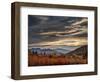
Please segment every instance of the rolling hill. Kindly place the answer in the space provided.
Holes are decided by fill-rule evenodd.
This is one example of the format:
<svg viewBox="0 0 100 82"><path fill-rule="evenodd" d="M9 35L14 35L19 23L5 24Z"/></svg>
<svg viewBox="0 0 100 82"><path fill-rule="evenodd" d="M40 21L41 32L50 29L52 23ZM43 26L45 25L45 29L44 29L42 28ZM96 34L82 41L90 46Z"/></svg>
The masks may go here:
<svg viewBox="0 0 100 82"><path fill-rule="evenodd" d="M81 56L82 55L87 57L88 51L88 47L89 46L86 45L82 46L76 49L75 50L68 53L66 54L69 55L80 55Z"/></svg>

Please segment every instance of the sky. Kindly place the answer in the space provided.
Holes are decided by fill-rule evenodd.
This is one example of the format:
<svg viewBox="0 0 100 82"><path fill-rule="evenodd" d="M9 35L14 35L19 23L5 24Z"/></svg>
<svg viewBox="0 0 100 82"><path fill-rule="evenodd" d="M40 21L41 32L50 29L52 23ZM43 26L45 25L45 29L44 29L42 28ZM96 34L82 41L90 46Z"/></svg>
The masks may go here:
<svg viewBox="0 0 100 82"><path fill-rule="evenodd" d="M28 15L28 45L31 46L49 46L49 47L58 45L59 46L63 45L64 46L78 46L87 45L87 38L88 34L87 36L88 26L88 18L84 17L76 17L60 16L49 16L33 15Z"/></svg>

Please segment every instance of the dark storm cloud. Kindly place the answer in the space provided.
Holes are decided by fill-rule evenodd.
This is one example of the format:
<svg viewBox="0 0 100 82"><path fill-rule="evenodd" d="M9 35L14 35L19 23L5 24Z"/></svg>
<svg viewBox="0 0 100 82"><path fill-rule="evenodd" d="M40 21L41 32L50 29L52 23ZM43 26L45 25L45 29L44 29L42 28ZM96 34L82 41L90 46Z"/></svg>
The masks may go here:
<svg viewBox="0 0 100 82"><path fill-rule="evenodd" d="M49 31L47 30L52 31L56 31L54 30L58 31L56 30L63 30L61 31L65 30L64 26L66 26L67 24L67 26L78 20L81 20L83 18L71 17L64 17L50 16L37 16L29 15L29 20L28 18L29 22L29 29L33 31L34 32L41 32L42 30L45 31Z"/></svg>
<svg viewBox="0 0 100 82"><path fill-rule="evenodd" d="M84 35L87 36L86 32L87 26L86 24L85 26L81 23L86 22L88 21L84 21L82 20L87 18L79 17L70 17L54 16L41 16L33 15L29 15L28 18L28 39L29 41L27 42L32 43L36 43L46 41L48 42L49 41L55 40L53 41L58 40L62 38L71 37L75 36L74 37L76 36L79 37L84 37ZM83 26L80 25L82 24ZM84 22L81 22L82 21Z"/></svg>
<svg viewBox="0 0 100 82"><path fill-rule="evenodd" d="M28 25L29 27L35 25L37 25L41 20L34 16L30 15L28 15Z"/></svg>

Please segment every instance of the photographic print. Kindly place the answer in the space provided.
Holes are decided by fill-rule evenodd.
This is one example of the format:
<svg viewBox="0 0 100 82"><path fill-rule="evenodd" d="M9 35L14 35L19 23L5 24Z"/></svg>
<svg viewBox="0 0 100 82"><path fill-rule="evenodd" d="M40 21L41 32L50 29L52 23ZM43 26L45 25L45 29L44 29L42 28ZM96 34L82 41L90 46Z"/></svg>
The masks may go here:
<svg viewBox="0 0 100 82"><path fill-rule="evenodd" d="M97 58L98 60L97 53L97 31L98 33L97 26L97 7L87 6L68 5L54 4L48 4L21 2L15 2L11 4L11 78L16 80L29 79L47 78L62 77L92 75L97 75Z"/></svg>
<svg viewBox="0 0 100 82"><path fill-rule="evenodd" d="M50 16L28 15L28 66L38 66L55 65L64 65L81 64L87 64L88 62L88 38L87 40L88 34L88 18L86 17L78 17L60 16Z"/></svg>

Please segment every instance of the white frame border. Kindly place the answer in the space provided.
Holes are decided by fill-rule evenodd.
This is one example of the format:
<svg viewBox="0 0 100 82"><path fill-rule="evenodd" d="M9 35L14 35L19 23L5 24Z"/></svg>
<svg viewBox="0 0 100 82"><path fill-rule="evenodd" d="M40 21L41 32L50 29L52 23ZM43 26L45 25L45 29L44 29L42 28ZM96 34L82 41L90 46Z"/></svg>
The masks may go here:
<svg viewBox="0 0 100 82"><path fill-rule="evenodd" d="M95 67L94 63L94 11L92 10L85 10L69 9L64 9L48 8L43 8L33 7L35 8L31 7L21 7L20 10L20 35L21 33L20 42L20 75L36 75L47 74L68 73L83 72L94 72L94 65ZM28 54L27 56L28 52L28 20L27 16L28 14L37 15L44 15L59 16L69 16L84 17L88 17L88 64L80 65L64 65L52 66L48 66L32 67L28 67ZM72 13L75 12L75 14ZM92 43L93 45L91 45Z"/></svg>

